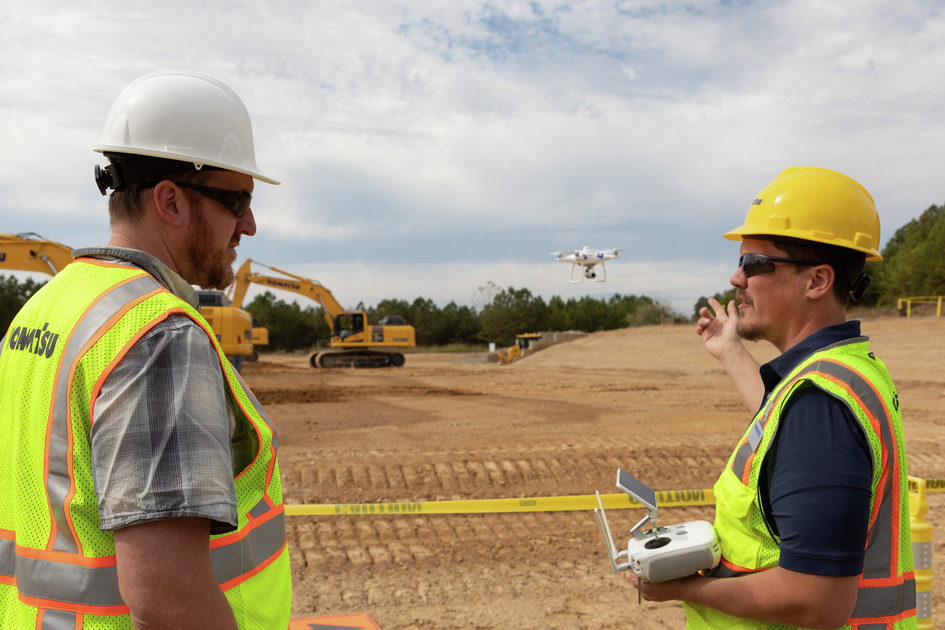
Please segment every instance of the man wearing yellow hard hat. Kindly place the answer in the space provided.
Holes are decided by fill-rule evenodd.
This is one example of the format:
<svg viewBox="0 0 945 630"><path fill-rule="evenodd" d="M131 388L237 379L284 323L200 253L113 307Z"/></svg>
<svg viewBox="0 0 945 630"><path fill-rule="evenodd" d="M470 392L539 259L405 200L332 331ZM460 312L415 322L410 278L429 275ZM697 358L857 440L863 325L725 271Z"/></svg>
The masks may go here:
<svg viewBox="0 0 945 630"><path fill-rule="evenodd" d="M715 299L701 311L697 329L708 351L724 365L754 416L716 484L716 528L723 559L710 573L657 584L637 584L646 600L685 602L688 629L863 628L903 629L916 627L916 598L909 524L907 467L898 397L887 369L871 350L858 321L846 321L848 299L860 297L870 279L862 273L866 260L879 260L880 224L872 197L859 183L840 173L820 168L798 167L786 169L754 198L744 223L723 236L741 242L739 267L730 280L737 298L724 307ZM782 354L759 366L741 340L769 340Z"/></svg>

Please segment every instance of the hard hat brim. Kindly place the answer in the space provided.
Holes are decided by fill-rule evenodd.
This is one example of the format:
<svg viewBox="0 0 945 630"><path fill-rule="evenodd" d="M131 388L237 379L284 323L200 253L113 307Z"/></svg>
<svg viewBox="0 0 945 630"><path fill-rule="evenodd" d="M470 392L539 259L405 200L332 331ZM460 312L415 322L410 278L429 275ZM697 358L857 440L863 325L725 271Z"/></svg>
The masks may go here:
<svg viewBox="0 0 945 630"><path fill-rule="evenodd" d="M777 240L779 237L821 243L865 253L867 261L880 261L884 259L876 249L857 247L843 243L839 243L832 237L820 237L808 231L798 230L787 230L767 231L760 229L758 225L745 224L723 234L723 238L733 241L741 241L747 238L757 237L766 240Z"/></svg>
<svg viewBox="0 0 945 630"><path fill-rule="evenodd" d="M142 148L131 148L127 146L113 145L99 145L92 146L93 151L103 153L118 153L159 158L193 163L198 168L205 165L248 175L257 180L274 185L280 185L280 182L264 175L260 172L217 161L203 159L197 160L191 154L153 150Z"/></svg>

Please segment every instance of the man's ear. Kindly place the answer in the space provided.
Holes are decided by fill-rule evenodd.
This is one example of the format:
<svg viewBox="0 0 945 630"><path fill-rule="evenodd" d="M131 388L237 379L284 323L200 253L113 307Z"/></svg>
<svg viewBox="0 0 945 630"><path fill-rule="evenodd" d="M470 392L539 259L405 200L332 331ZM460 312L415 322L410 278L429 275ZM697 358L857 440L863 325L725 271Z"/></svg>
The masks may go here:
<svg viewBox="0 0 945 630"><path fill-rule="evenodd" d="M163 180L155 186L151 193L159 217L173 227L181 227L184 222L184 214L189 211L188 201L179 187L169 180Z"/></svg>
<svg viewBox="0 0 945 630"><path fill-rule="evenodd" d="M808 297L812 299L819 299L825 295L831 294L833 285L836 279L834 270L830 265L825 264L810 268L809 281L807 291Z"/></svg>

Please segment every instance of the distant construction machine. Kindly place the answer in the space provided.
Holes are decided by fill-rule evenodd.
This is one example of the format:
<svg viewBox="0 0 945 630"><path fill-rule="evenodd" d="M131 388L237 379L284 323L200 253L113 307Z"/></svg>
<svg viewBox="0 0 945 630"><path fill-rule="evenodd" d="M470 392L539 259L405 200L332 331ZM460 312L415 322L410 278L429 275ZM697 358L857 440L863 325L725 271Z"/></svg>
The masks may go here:
<svg viewBox="0 0 945 630"><path fill-rule="evenodd" d="M266 329L255 326L251 316L247 311L230 307L225 301L224 293L217 291L200 291L200 311L209 324L227 356L237 365L242 358L255 356L254 345L268 345L268 333ZM0 269L5 269L45 273L54 276L72 262L71 247L45 239L34 233L16 234L0 234Z"/></svg>
<svg viewBox="0 0 945 630"><path fill-rule="evenodd" d="M336 300L329 289L318 282L260 263L255 263L282 275L282 277L260 275L252 271L252 259L247 259L237 271L235 281L231 288L233 307L241 308L250 284L255 283L271 288L284 290L308 297L320 305L331 332L328 348L320 348L309 357L311 367L327 368L338 367L398 367L404 365L405 359L399 349L415 347L415 330L400 317L387 317L377 324L369 325L366 313L358 311L346 311Z"/></svg>

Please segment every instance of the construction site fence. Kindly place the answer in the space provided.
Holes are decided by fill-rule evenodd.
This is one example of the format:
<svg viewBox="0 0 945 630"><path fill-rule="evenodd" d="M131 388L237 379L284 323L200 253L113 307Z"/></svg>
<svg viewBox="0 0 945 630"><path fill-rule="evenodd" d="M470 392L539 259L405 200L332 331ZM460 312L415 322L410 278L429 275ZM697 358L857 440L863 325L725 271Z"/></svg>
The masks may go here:
<svg viewBox="0 0 945 630"><path fill-rule="evenodd" d="M289 504L285 506L286 516L343 516L436 515L573 511L594 510L598 505L598 494L565 496L468 500L409 501L382 503L326 504ZM909 476L910 527L912 540L916 586L918 630L932 630L932 525L926 518L928 511L927 492L945 492L945 479L925 479ZM657 504L661 507L705 506L716 504L713 489L657 491ZM645 508L642 504L623 493L599 495L600 501L605 509Z"/></svg>
<svg viewBox="0 0 945 630"><path fill-rule="evenodd" d="M902 314L903 310L903 305L905 305L905 317L911 317L912 313L912 305L918 305L927 304L936 306L936 317L941 317L943 300L945 296L914 296L914 297L897 298L897 308Z"/></svg>

